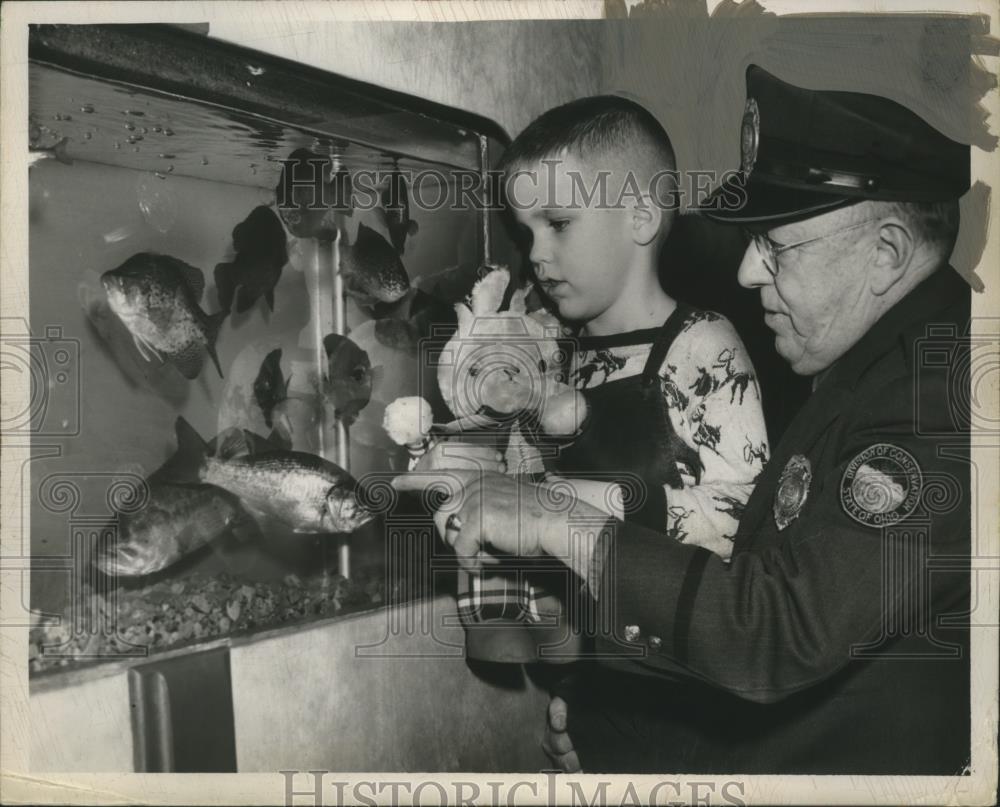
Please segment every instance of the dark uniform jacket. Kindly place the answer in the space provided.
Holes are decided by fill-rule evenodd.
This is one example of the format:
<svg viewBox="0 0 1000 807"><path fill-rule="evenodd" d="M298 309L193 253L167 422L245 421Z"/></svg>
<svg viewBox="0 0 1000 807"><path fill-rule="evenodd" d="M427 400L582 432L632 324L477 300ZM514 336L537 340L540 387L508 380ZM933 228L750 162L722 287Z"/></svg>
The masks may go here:
<svg viewBox="0 0 1000 807"><path fill-rule="evenodd" d="M617 657L605 674L595 674L570 703L569 729L585 770L765 773L959 774L970 761L968 628L970 535L970 490L968 374L969 287L952 269L942 267L889 311L824 376L777 446L742 515L731 562L635 525L613 522L596 596L606 619L598 649Z"/></svg>

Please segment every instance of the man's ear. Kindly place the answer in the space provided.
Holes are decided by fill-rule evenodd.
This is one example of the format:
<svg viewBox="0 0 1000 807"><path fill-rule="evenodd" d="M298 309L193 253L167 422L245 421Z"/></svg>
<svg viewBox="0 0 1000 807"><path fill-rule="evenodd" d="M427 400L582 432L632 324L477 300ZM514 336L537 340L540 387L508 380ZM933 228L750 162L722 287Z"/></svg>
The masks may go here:
<svg viewBox="0 0 1000 807"><path fill-rule="evenodd" d="M903 277L913 257L915 246L914 238L906 224L898 219L890 218L879 222L874 258L869 271L869 281L872 292L878 296L883 295Z"/></svg>
<svg viewBox="0 0 1000 807"><path fill-rule="evenodd" d="M630 213L629 220L631 233L635 243L645 246L653 242L659 233L662 224L665 211L655 203L647 193L639 200L634 201L630 206Z"/></svg>

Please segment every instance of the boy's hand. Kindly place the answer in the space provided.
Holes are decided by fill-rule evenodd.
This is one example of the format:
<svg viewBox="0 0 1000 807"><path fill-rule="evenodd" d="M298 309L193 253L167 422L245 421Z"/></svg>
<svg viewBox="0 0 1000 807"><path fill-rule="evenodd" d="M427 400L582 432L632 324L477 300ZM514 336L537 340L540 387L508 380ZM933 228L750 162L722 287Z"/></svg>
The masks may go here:
<svg viewBox="0 0 1000 807"><path fill-rule="evenodd" d="M437 442L422 456L412 470L418 472L446 470L465 470L495 473L506 473L506 465L504 455L491 446L464 442L454 439Z"/></svg>
<svg viewBox="0 0 1000 807"><path fill-rule="evenodd" d="M567 703L560 696L553 696L548 707L546 729L542 744L543 749L554 764L565 773L578 773L582 772L578 756L566 729L568 712Z"/></svg>

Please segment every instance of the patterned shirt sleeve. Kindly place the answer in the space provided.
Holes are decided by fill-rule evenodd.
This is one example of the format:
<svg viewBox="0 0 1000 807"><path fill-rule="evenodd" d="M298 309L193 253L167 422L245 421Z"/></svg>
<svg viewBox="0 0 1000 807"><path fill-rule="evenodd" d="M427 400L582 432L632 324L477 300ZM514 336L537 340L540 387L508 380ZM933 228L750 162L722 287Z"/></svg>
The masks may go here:
<svg viewBox="0 0 1000 807"><path fill-rule="evenodd" d="M703 312L693 318L671 345L660 371L661 386L675 432L692 451L692 461L681 468L682 488L665 487L667 503L666 524L667 534L674 539L704 547L726 559L730 558L740 516L769 454L760 393L752 364L734 327L718 314Z"/></svg>

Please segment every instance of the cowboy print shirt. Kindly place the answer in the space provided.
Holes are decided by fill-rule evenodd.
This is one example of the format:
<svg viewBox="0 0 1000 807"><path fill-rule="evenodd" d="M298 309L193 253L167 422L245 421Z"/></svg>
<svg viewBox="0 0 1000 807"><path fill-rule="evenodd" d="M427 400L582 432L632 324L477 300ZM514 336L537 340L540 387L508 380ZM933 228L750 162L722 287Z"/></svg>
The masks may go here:
<svg viewBox="0 0 1000 807"><path fill-rule="evenodd" d="M679 465L683 487L666 487L665 531L673 539L703 547L726 559L730 557L740 516L769 455L760 393L753 367L738 335L731 323L719 314L694 310L669 348L659 371L661 389L675 433L697 454L701 467L697 469ZM581 390L642 373L652 346L652 338L641 342L637 331L637 343L621 346L621 334L613 338L617 346L604 348L588 338L588 349L576 352L570 380Z"/></svg>

